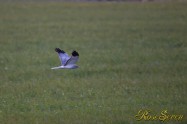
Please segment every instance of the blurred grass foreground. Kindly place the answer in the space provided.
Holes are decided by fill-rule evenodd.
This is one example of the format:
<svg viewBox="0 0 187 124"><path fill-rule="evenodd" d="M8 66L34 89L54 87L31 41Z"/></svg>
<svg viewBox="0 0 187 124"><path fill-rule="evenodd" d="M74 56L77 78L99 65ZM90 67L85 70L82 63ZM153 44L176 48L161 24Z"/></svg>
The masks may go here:
<svg viewBox="0 0 187 124"><path fill-rule="evenodd" d="M1 2L0 3L0 124L112 124L161 123L159 120L147 121L143 120L137 121L135 116L140 109L151 110L152 115L158 115L162 110L167 110L168 114L179 114L184 115L182 121L170 120L163 123L175 124L187 124L187 118L187 50L187 2L132 2L95 2L91 3L83 2L11 2ZM72 50L76 50L80 53L79 69L73 70L53 70L49 69L60 64L58 57L54 50L57 47L61 48L70 54Z"/></svg>

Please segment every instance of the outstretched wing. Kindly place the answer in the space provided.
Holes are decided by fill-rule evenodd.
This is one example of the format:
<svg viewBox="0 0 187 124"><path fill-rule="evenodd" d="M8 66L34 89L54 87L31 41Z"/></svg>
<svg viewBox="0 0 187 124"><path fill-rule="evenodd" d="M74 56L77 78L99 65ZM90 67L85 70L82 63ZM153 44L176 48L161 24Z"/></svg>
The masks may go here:
<svg viewBox="0 0 187 124"><path fill-rule="evenodd" d="M71 65L75 64L78 60L79 59L79 55L78 52L74 51L73 50L72 55L67 61L64 66Z"/></svg>
<svg viewBox="0 0 187 124"><path fill-rule="evenodd" d="M57 48L54 50L58 53L60 61L61 61L61 65L65 65L70 58L70 56L67 56L69 55L62 50L58 48Z"/></svg>

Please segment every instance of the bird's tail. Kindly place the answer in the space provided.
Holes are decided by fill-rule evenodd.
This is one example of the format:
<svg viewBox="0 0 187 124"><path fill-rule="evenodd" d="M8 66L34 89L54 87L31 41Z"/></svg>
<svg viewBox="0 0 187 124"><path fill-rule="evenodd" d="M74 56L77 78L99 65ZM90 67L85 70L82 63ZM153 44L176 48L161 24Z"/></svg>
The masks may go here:
<svg viewBox="0 0 187 124"><path fill-rule="evenodd" d="M53 69L60 69L60 67L52 67L54 68L50 68Z"/></svg>

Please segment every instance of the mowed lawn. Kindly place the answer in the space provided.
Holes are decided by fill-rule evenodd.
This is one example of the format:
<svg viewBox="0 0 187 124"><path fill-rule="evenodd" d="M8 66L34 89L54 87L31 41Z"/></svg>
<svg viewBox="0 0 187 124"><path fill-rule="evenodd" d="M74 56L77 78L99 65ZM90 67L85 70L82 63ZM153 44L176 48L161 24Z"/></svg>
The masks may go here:
<svg viewBox="0 0 187 124"><path fill-rule="evenodd" d="M172 124L187 124L187 12L187 2L141 3L110 3L104 2L86 3L82 2L78 3L48 2L29 2L5 3L1 2L0 5L0 123L3 124L131 124L153 124L163 123ZM71 55L72 50L76 50L80 53L79 68L75 70L51 70L50 68L61 64L54 49L57 47L61 48ZM140 109L150 110L152 115L160 115L161 111L167 110L168 114L184 115L182 121L170 120L162 122L158 120L152 121L137 121L135 117Z"/></svg>

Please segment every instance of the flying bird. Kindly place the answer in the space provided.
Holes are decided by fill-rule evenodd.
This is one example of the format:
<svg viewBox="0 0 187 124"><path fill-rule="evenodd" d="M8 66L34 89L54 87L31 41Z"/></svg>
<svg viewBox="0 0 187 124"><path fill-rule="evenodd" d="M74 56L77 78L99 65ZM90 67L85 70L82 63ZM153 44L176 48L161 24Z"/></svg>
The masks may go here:
<svg viewBox="0 0 187 124"><path fill-rule="evenodd" d="M59 58L61 62L61 66L50 68L53 69L75 69L79 67L75 64L78 60L79 58L79 56L78 52L74 51L72 52L72 56L70 56L65 52L62 50L58 48L55 49L55 50L58 54Z"/></svg>

